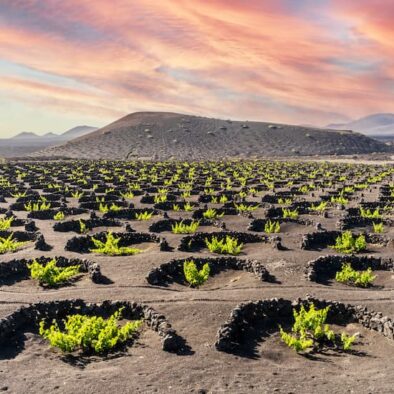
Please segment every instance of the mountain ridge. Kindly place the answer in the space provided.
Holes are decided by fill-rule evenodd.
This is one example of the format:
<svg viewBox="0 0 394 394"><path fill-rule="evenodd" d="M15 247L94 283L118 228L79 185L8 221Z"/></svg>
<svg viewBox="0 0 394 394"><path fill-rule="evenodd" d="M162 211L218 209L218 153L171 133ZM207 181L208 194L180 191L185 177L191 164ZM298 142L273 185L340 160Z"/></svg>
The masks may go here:
<svg viewBox="0 0 394 394"><path fill-rule="evenodd" d="M43 135L39 135L32 132L22 132L12 137L0 139L0 157L9 157L22 156L45 148L51 146L64 143L70 140L87 134L98 129L96 127L88 126L77 126L68 130L67 130L61 134L56 134L52 132L49 132Z"/></svg>
<svg viewBox="0 0 394 394"><path fill-rule="evenodd" d="M8 140L28 138L59 138L61 139L69 136L73 138L77 138L74 136L81 136L90 132L97 130L99 128L85 125L80 125L67 130L61 133L48 132L42 135L37 134L33 132L21 132L12 137L6 138L1 138L0 140Z"/></svg>
<svg viewBox="0 0 394 394"><path fill-rule="evenodd" d="M346 129L353 130L359 132L365 133L367 135L381 135L390 134L394 135L394 113L376 113L351 121L347 123L333 123L326 126L328 128L337 129L335 130Z"/></svg>

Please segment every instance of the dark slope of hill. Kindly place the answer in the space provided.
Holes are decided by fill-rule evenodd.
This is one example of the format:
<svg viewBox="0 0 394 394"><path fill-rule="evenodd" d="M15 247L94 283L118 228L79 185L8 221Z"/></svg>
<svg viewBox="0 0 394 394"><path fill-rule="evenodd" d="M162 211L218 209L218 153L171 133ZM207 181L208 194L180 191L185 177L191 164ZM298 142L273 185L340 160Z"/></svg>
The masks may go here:
<svg viewBox="0 0 394 394"><path fill-rule="evenodd" d="M345 131L338 131L260 122L245 122L215 119L171 113L149 112L141 112L128 115L113 123L86 136L70 141L65 144L34 153L34 157L102 158L109 159L141 158L166 159L170 158L185 159L215 159L227 157L263 157L305 155L364 154L368 153L392 151L389 147L364 135Z"/></svg>

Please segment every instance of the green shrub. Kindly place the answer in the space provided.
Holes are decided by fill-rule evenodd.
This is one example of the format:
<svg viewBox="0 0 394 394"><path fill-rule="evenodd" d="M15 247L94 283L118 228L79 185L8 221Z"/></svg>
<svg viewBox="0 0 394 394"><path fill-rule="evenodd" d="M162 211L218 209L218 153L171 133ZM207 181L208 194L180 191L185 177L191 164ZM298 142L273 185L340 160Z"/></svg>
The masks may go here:
<svg viewBox="0 0 394 394"><path fill-rule="evenodd" d="M188 202L184 204L184 206L183 210L187 212L189 212L193 210L193 207L190 202Z"/></svg>
<svg viewBox="0 0 394 394"><path fill-rule="evenodd" d="M279 233L281 228L280 229L280 225L279 221L271 221L270 219L265 223L264 230L265 232L269 234L274 233Z"/></svg>
<svg viewBox="0 0 394 394"><path fill-rule="evenodd" d="M278 204L285 205L289 205L293 203L291 202L293 202L291 198L279 198L278 200Z"/></svg>
<svg viewBox="0 0 394 394"><path fill-rule="evenodd" d="M220 203L223 204L227 202L228 200L227 196L225 195L221 195L220 199L219 200Z"/></svg>
<svg viewBox="0 0 394 394"><path fill-rule="evenodd" d="M120 193L121 196L126 199L130 199L134 198L134 193L130 191L125 191L127 192Z"/></svg>
<svg viewBox="0 0 394 394"><path fill-rule="evenodd" d="M14 199L15 198L25 197L27 194L27 193L25 190L24 192L21 192L11 193L11 195Z"/></svg>
<svg viewBox="0 0 394 394"><path fill-rule="evenodd" d="M109 209L107 204L100 203L99 206L99 212L103 213L104 214L109 212Z"/></svg>
<svg viewBox="0 0 394 394"><path fill-rule="evenodd" d="M162 203L167 201L167 195L165 194L159 194L154 197L154 202L155 204Z"/></svg>
<svg viewBox="0 0 394 394"><path fill-rule="evenodd" d="M384 226L383 222L377 223L373 222L372 224L373 228L373 232L376 233L383 233L384 230Z"/></svg>
<svg viewBox="0 0 394 394"><path fill-rule="evenodd" d="M73 191L75 192L71 192L71 194L73 198L77 198L78 199L82 197L84 193L81 191Z"/></svg>
<svg viewBox="0 0 394 394"><path fill-rule="evenodd" d="M11 226L14 219L14 217L10 216L12 217L6 218L0 218L0 231L4 231L8 230Z"/></svg>
<svg viewBox="0 0 394 394"><path fill-rule="evenodd" d="M64 220L65 216L64 212L60 211L58 212L54 215L53 219L59 221Z"/></svg>
<svg viewBox="0 0 394 394"><path fill-rule="evenodd" d="M84 234L88 232L88 230L85 222L81 219L79 219L79 232L80 234Z"/></svg>
<svg viewBox="0 0 394 394"><path fill-rule="evenodd" d="M360 216L363 218L377 219L381 219L382 218L382 214L381 216L380 212L379 208L377 208L373 211L369 210L371 209L366 209L366 210L362 207L359 208L360 212Z"/></svg>
<svg viewBox="0 0 394 394"><path fill-rule="evenodd" d="M9 252L14 252L24 246L27 242L20 242L16 240L13 239L13 233L11 233L7 238L4 237L0 237L0 254L3 254Z"/></svg>
<svg viewBox="0 0 394 394"><path fill-rule="evenodd" d="M313 203L310 209L310 210L316 212L324 212L327 207L328 203L325 201L321 201L320 203L316 205L314 204Z"/></svg>
<svg viewBox="0 0 394 394"><path fill-rule="evenodd" d="M153 214L153 212L145 211L141 213L137 213L135 217L136 219L137 220L142 221L146 221L152 218Z"/></svg>
<svg viewBox="0 0 394 394"><path fill-rule="evenodd" d="M210 271L210 267L208 263L204 264L201 270L198 270L194 261L192 260L184 261L183 268L185 279L192 287L198 287L205 283L209 277Z"/></svg>
<svg viewBox="0 0 394 394"><path fill-rule="evenodd" d="M119 211L123 208L122 207L115 205L117 204L112 203L110 207L109 206L109 211L115 211L113 212Z"/></svg>
<svg viewBox="0 0 394 394"><path fill-rule="evenodd" d="M237 211L238 212L242 213L243 212L251 212L256 210L257 208L258 210L259 205L255 205L255 206L244 204L242 203L238 205L234 203L234 205Z"/></svg>
<svg viewBox="0 0 394 394"><path fill-rule="evenodd" d="M213 236L210 242L206 237L205 242L210 252L215 253L237 255L241 253L244 244L238 244L238 240L227 235L224 239L219 240L217 237Z"/></svg>
<svg viewBox="0 0 394 394"><path fill-rule="evenodd" d="M359 190L362 190L368 188L368 184L364 183L356 183L354 187Z"/></svg>
<svg viewBox="0 0 394 394"><path fill-rule="evenodd" d="M307 311L303 305L302 305L298 313L296 309L293 309L294 323L292 327L292 332L295 334L287 334L280 326L280 335L282 340L290 347L291 347L298 352L303 351L314 346L316 342L325 338L329 340L333 340L335 335L333 332L325 322L329 308L329 306L318 311L312 303Z"/></svg>
<svg viewBox="0 0 394 394"><path fill-rule="evenodd" d="M113 256L118 256L133 255L141 252L141 250L137 248L127 247L119 247L118 244L121 238L117 238L111 233L113 232L108 232L107 237L105 243L93 237L92 238L93 243L97 248L89 250L94 253L98 253Z"/></svg>
<svg viewBox="0 0 394 394"><path fill-rule="evenodd" d="M213 220L214 219L220 218L224 216L224 213L220 214L215 210L217 209L212 208L208 208L204 213L203 211L203 216L204 218Z"/></svg>
<svg viewBox="0 0 394 394"><path fill-rule="evenodd" d="M367 246L366 240L364 235L360 235L356 238L352 235L351 231L346 231L336 238L336 243L332 248L340 252L347 254L360 252L366 250Z"/></svg>
<svg viewBox="0 0 394 394"><path fill-rule="evenodd" d="M107 319L97 316L89 316L77 314L68 316L64 321L64 330L61 330L58 324L54 319L49 328L45 328L45 320L40 321L39 332L41 336L49 340L51 346L59 348L62 351L68 353L78 350L89 353L89 352L100 353L107 352L113 349L120 344L124 343L138 331L142 324L141 320L132 321L120 326L119 323L123 307Z"/></svg>
<svg viewBox="0 0 394 394"><path fill-rule="evenodd" d="M331 202L334 203L342 205L344 205L348 204L349 200L344 197L344 196L341 195L337 197L332 196L331 198Z"/></svg>
<svg viewBox="0 0 394 394"><path fill-rule="evenodd" d="M286 345L292 348L297 352L302 352L306 350L323 346L326 342L335 344L340 341L344 350L349 350L352 344L358 335L356 334L350 337L343 333L338 337L326 322L328 312L330 308L329 306L320 310L316 309L313 303L309 305L308 310L302 305L298 313L296 309L293 309L294 322L291 334L286 332L280 326L280 337Z"/></svg>
<svg viewBox="0 0 394 394"><path fill-rule="evenodd" d="M282 208L283 218L286 218L297 219L299 214L297 209L293 210L285 208Z"/></svg>
<svg viewBox="0 0 394 394"><path fill-rule="evenodd" d="M51 203L43 201L41 203L39 202L34 203L30 201L29 203L25 204L24 205L25 210L30 212L37 211L42 211L49 210L51 207Z"/></svg>
<svg viewBox="0 0 394 394"><path fill-rule="evenodd" d="M56 259L52 259L51 261L46 264L40 264L35 258L32 263L27 266L30 270L30 275L32 279L37 279L41 285L55 286L61 284L68 282L72 278L79 274L80 266L78 265L66 267L58 267Z"/></svg>
<svg viewBox="0 0 394 394"><path fill-rule="evenodd" d="M173 225L172 226L172 232L175 234L188 234L195 233L199 227L200 223L199 221L194 221L189 224L184 224L183 221L179 222L178 222Z"/></svg>
<svg viewBox="0 0 394 394"><path fill-rule="evenodd" d="M293 331L297 333L301 336L306 336L310 335L313 339L320 339L325 337L329 340L333 340L333 332L329 329L329 325L325 324L330 306L319 310L315 308L315 307L312 303L307 311L302 305L298 313L294 309L293 314L295 321L293 327Z"/></svg>
<svg viewBox="0 0 394 394"><path fill-rule="evenodd" d="M297 352L302 352L308 349L312 348L314 343L312 339L300 338L297 337L290 334L286 332L280 326L280 334L281 338L286 345L291 348L292 348Z"/></svg>
<svg viewBox="0 0 394 394"><path fill-rule="evenodd" d="M351 348L354 342L357 338L358 337L358 333L353 334L355 335L350 336L348 335L344 332L342 332L341 335L341 340L342 346L345 351L347 350L351 350Z"/></svg>
<svg viewBox="0 0 394 394"><path fill-rule="evenodd" d="M304 185L299 188L299 192L303 193L304 194L308 193L309 191L309 187L308 185Z"/></svg>
<svg viewBox="0 0 394 394"><path fill-rule="evenodd" d="M103 202L100 202L99 209L100 212L104 214L110 211L118 211L122 209L122 207L120 207L113 203L108 208L108 205L107 204L103 204ZM99 202L98 200L97 202Z"/></svg>
<svg viewBox="0 0 394 394"><path fill-rule="evenodd" d="M131 190L141 190L141 185L139 183L135 182L134 183L128 184L128 188Z"/></svg>
<svg viewBox="0 0 394 394"><path fill-rule="evenodd" d="M341 271L338 271L335 278L338 282L350 284L359 287L366 287L371 286L376 276L373 275L371 268L369 268L365 271L357 271L353 269L349 263L344 263L342 267Z"/></svg>

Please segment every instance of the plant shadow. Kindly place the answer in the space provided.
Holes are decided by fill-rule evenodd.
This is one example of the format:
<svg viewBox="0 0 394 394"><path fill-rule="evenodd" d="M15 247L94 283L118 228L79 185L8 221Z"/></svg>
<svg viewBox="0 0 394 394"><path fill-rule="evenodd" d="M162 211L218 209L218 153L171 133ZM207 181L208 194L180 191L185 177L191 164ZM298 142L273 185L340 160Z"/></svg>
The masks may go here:
<svg viewBox="0 0 394 394"><path fill-rule="evenodd" d="M243 332L242 338L229 353L239 357L255 360L265 357L259 350L259 344L265 341L269 338L278 333L278 328L269 323L259 320L250 325ZM350 355L363 358L368 357L374 357L363 351L354 349L344 350L337 346L327 344L319 348L311 351L312 352L299 353L300 356L312 361L328 363L333 362L333 359L348 356ZM291 325L284 324L285 331L291 331Z"/></svg>
<svg viewBox="0 0 394 394"><path fill-rule="evenodd" d="M10 338L8 342L0 347L0 360L9 360L14 358L19 354L25 349L25 342L27 338L25 334L26 333L17 333L16 335Z"/></svg>

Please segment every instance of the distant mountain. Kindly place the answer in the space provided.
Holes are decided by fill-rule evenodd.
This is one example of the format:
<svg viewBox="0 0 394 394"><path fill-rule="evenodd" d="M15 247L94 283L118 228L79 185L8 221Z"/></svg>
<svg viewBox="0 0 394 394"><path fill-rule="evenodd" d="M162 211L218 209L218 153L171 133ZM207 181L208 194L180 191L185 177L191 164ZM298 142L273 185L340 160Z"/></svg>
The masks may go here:
<svg viewBox="0 0 394 394"><path fill-rule="evenodd" d="M0 157L10 157L23 156L42 149L62 144L73 139L82 137L98 129L95 127L87 126L78 126L68 130L61 134L56 134L52 132L49 132L43 135L38 135L32 132L22 132L11 138L4 139L0 139Z"/></svg>
<svg viewBox="0 0 394 394"><path fill-rule="evenodd" d="M49 132L40 137L41 138L57 138L60 136L52 132Z"/></svg>
<svg viewBox="0 0 394 394"><path fill-rule="evenodd" d="M98 129L97 127L85 126L86 125L82 126L78 126L68 130L61 135L62 140L69 140L83 136L88 134Z"/></svg>
<svg viewBox="0 0 394 394"><path fill-rule="evenodd" d="M20 139L33 139L40 138L40 136L32 132L21 132L10 139L22 140Z"/></svg>
<svg viewBox="0 0 394 394"><path fill-rule="evenodd" d="M327 125L327 128L335 129L340 130L351 130L373 136L387 136L394 135L394 113L377 113L379 114L374 114L346 123L331 124Z"/></svg>

